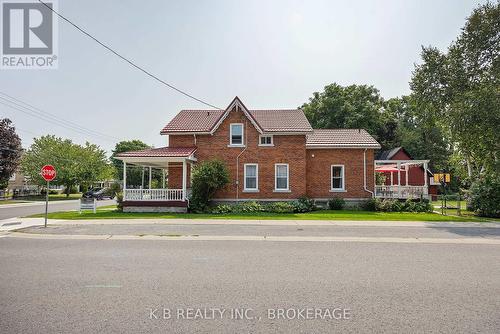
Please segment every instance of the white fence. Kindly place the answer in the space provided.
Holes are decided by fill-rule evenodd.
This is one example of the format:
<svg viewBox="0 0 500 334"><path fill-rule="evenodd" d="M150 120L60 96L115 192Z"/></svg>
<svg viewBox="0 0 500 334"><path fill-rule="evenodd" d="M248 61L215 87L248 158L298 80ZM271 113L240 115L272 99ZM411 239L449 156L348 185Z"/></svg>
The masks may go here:
<svg viewBox="0 0 500 334"><path fill-rule="evenodd" d="M124 200L127 201L183 201L185 197L182 189L124 189Z"/></svg>
<svg viewBox="0 0 500 334"><path fill-rule="evenodd" d="M401 186L395 185L391 186L383 185L375 185L375 197L382 198L400 198L404 199L411 198L428 198L428 186Z"/></svg>

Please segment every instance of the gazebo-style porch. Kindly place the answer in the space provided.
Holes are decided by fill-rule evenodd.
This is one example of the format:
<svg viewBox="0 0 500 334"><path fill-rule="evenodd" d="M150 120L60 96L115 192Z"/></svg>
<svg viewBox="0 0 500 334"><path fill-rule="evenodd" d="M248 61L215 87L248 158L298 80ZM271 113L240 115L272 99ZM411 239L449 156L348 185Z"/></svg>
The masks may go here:
<svg viewBox="0 0 500 334"><path fill-rule="evenodd" d="M115 157L123 162L123 208L124 212L186 212L188 206L190 187L188 183L190 177L192 164L196 162L194 155L196 148L192 147L184 148L178 148L164 147L154 149L126 152L118 154ZM127 167L133 165L148 169L148 187L144 188L144 181L139 188L128 187L127 180ZM161 187L157 188L152 188L152 173L153 169L160 169L162 173Z"/></svg>
<svg viewBox="0 0 500 334"><path fill-rule="evenodd" d="M428 179L428 166L429 160L375 160L375 197L380 198L408 199L429 198ZM411 175L411 173L417 174L419 175ZM379 179L383 175L383 180Z"/></svg>

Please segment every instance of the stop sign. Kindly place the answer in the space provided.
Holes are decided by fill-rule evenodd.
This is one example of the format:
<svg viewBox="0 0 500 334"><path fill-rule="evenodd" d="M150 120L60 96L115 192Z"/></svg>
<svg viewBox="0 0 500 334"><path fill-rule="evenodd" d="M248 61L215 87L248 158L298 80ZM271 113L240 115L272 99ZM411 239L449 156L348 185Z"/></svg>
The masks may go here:
<svg viewBox="0 0 500 334"><path fill-rule="evenodd" d="M41 176L47 181L52 181L56 176L56 172L55 168L51 165L46 165L42 167L41 172Z"/></svg>

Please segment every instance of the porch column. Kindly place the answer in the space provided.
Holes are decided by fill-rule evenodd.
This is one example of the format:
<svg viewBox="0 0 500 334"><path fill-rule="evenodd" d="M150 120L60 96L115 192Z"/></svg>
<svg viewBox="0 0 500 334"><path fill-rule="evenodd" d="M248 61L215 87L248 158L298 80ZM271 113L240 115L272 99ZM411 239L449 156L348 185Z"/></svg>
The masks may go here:
<svg viewBox="0 0 500 334"><path fill-rule="evenodd" d="M408 164L405 168L406 184L406 186L408 186L408 182L409 174L410 167Z"/></svg>
<svg viewBox="0 0 500 334"><path fill-rule="evenodd" d="M151 189L152 179L152 167L149 167L149 189Z"/></svg>
<svg viewBox="0 0 500 334"><path fill-rule="evenodd" d="M162 168L162 188L165 189L165 169Z"/></svg>
<svg viewBox="0 0 500 334"><path fill-rule="evenodd" d="M182 174L183 172L182 181L182 196L184 202L186 200L186 196L187 172L186 160L183 160L183 167Z"/></svg>
<svg viewBox="0 0 500 334"><path fill-rule="evenodd" d="M123 161L123 197L125 200L126 196L126 163L127 162Z"/></svg>
<svg viewBox="0 0 500 334"><path fill-rule="evenodd" d="M398 198L402 197L401 196L401 172L400 174L401 170L401 163L399 162L397 162L398 176Z"/></svg>

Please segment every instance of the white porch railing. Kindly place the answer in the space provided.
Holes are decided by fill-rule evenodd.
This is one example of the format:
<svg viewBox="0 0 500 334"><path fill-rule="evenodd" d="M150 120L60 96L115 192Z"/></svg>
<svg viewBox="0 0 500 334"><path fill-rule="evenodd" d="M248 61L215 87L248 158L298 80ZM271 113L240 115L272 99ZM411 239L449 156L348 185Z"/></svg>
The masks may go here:
<svg viewBox="0 0 500 334"><path fill-rule="evenodd" d="M428 196L428 186L402 186L394 185L390 186L386 185L375 185L375 197L382 198L398 198L402 199L415 198L422 198L420 197L427 198Z"/></svg>
<svg viewBox="0 0 500 334"><path fill-rule="evenodd" d="M185 197L182 189L124 189L124 201L183 201Z"/></svg>

